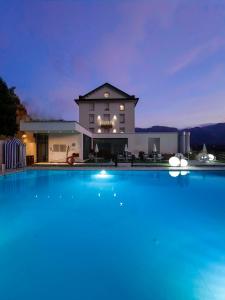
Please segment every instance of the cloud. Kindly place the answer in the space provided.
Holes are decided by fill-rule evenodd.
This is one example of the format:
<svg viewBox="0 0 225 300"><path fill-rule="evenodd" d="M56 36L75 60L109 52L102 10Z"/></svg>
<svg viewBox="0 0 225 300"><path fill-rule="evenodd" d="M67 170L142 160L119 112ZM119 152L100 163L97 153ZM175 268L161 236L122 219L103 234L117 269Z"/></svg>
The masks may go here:
<svg viewBox="0 0 225 300"><path fill-rule="evenodd" d="M133 78L134 74L133 70L141 66L143 71L146 67L148 68L151 59L146 60L146 54L151 58L151 53L156 47L155 43L151 43L152 36L151 35L152 30L156 28L159 30L165 30L172 25L173 18L177 5L177 1L168 2L168 1L127 1L117 5L117 10L119 13L119 20L115 24L115 29L103 36L95 53L94 53L96 64L96 68L109 79L117 82L119 77L120 84L127 86L133 86ZM148 53L144 53L147 46L149 50Z"/></svg>
<svg viewBox="0 0 225 300"><path fill-rule="evenodd" d="M173 75L182 70L199 61L206 58L213 53L214 53L222 48L224 48L225 44L225 38L223 37L215 37L204 44L194 48L177 59L174 64L169 70L169 74Z"/></svg>

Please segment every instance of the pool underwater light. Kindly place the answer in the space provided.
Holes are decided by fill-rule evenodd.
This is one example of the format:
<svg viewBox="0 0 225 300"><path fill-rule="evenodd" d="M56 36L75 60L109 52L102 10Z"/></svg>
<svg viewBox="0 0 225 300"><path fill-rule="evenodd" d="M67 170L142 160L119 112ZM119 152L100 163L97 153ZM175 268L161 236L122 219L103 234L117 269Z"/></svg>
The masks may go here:
<svg viewBox="0 0 225 300"><path fill-rule="evenodd" d="M98 174L95 175L95 178L99 178L104 179L111 178L112 176L113 175L109 175L105 170L101 170Z"/></svg>

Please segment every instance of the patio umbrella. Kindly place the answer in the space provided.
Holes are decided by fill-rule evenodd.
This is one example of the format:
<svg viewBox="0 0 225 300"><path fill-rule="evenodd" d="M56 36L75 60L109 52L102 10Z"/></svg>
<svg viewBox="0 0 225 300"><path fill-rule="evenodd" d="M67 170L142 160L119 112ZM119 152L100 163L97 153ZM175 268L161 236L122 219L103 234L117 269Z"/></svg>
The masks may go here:
<svg viewBox="0 0 225 300"><path fill-rule="evenodd" d="M204 143L203 146L202 153L207 154L208 153L207 150L206 145Z"/></svg>
<svg viewBox="0 0 225 300"><path fill-rule="evenodd" d="M98 153L99 151L98 145L96 143L95 148L95 153Z"/></svg>
<svg viewBox="0 0 225 300"><path fill-rule="evenodd" d="M187 153L190 153L191 152L191 148L189 144L187 147Z"/></svg>
<svg viewBox="0 0 225 300"><path fill-rule="evenodd" d="M153 144L153 152L157 152L157 149L156 144Z"/></svg>
<svg viewBox="0 0 225 300"><path fill-rule="evenodd" d="M127 157L128 147L126 143L125 145L124 151L125 153L125 157L127 160Z"/></svg>
<svg viewBox="0 0 225 300"><path fill-rule="evenodd" d="M95 162L97 162L97 155L99 151L98 145L96 143L95 148L95 154L96 152L95 158Z"/></svg>
<svg viewBox="0 0 225 300"><path fill-rule="evenodd" d="M191 153L191 149L190 144L188 144L187 149L188 160L189 162L189 156Z"/></svg>

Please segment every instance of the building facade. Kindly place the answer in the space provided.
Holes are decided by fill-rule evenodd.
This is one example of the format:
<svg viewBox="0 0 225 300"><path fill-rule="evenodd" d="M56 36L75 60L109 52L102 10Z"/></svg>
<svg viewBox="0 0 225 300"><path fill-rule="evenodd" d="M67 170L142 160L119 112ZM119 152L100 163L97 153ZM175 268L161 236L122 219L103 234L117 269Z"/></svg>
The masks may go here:
<svg viewBox="0 0 225 300"><path fill-rule="evenodd" d="M94 149L98 144L99 156L107 157L124 152L125 146L128 147L128 151L136 155L141 151L150 154L153 150L154 144L158 152L165 154L172 154L178 152L178 132L165 132L135 133L135 108L139 99L133 95L127 93L108 83L106 83L83 95L78 97L75 101L79 108L79 122L55 121L35 121L21 122L20 129L24 132L23 139L27 146L27 155L33 155L35 162L65 162L67 157L75 152L78 160L82 161L88 158L90 151Z"/></svg>
<svg viewBox="0 0 225 300"><path fill-rule="evenodd" d="M79 121L80 125L88 129L93 133L102 133L106 134L115 133L135 133L135 107L139 99L134 96L135 95L130 95L107 83L80 97L74 101L79 105Z"/></svg>

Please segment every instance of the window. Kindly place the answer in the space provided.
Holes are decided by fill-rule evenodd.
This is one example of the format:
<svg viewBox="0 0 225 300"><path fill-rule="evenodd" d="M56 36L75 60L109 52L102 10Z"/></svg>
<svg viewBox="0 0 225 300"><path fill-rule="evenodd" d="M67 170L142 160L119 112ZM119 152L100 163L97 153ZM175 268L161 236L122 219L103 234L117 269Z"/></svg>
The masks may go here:
<svg viewBox="0 0 225 300"><path fill-rule="evenodd" d="M119 115L120 117L120 123L125 123L125 114L121 114Z"/></svg>
<svg viewBox="0 0 225 300"><path fill-rule="evenodd" d="M59 145L57 144L53 144L53 148L52 146L53 152L59 152Z"/></svg>
<svg viewBox="0 0 225 300"><path fill-rule="evenodd" d="M109 111L109 103L105 103L105 111Z"/></svg>
<svg viewBox="0 0 225 300"><path fill-rule="evenodd" d="M89 114L89 123L94 123L94 114Z"/></svg>
<svg viewBox="0 0 225 300"><path fill-rule="evenodd" d="M89 128L89 130L90 132L94 133L94 128L90 127L92 128Z"/></svg>
<svg viewBox="0 0 225 300"><path fill-rule="evenodd" d="M110 114L104 114L104 121L110 121Z"/></svg>
<svg viewBox="0 0 225 300"><path fill-rule="evenodd" d="M125 132L125 128L124 127L120 127L120 133L124 133Z"/></svg>
<svg viewBox="0 0 225 300"><path fill-rule="evenodd" d="M60 147L60 152L66 152L66 148L67 148L65 144L61 144Z"/></svg>
<svg viewBox="0 0 225 300"><path fill-rule="evenodd" d="M95 109L95 104L94 103L90 103L89 106L89 111L94 111Z"/></svg>
<svg viewBox="0 0 225 300"><path fill-rule="evenodd" d="M104 133L110 133L110 129L108 128L104 128Z"/></svg>
<svg viewBox="0 0 225 300"><path fill-rule="evenodd" d="M66 152L67 147L66 146L65 144L53 144L52 151L55 152Z"/></svg>
<svg viewBox="0 0 225 300"><path fill-rule="evenodd" d="M124 104L120 104L120 111L124 111L125 109L125 105Z"/></svg>

